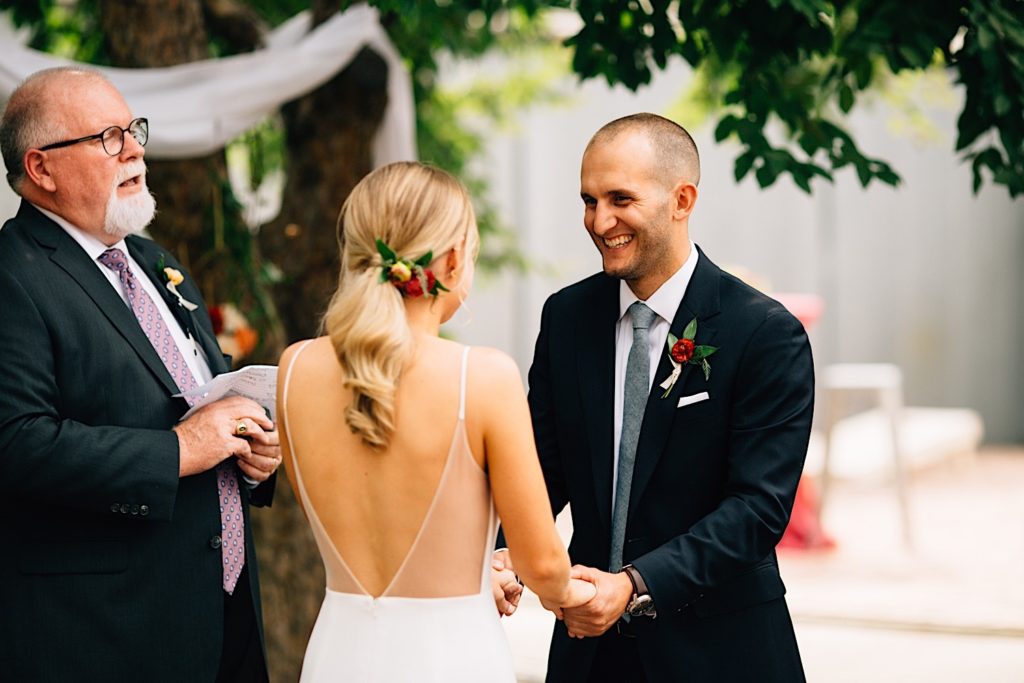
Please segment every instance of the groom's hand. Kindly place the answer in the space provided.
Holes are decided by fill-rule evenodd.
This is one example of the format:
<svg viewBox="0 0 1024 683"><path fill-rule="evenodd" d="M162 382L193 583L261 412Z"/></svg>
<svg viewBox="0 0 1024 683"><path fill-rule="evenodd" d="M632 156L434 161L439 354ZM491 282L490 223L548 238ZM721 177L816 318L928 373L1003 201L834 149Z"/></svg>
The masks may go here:
<svg viewBox="0 0 1024 683"><path fill-rule="evenodd" d="M590 601L577 607L568 607L563 609L561 618L564 622L571 637L577 638L601 636L617 622L622 615L633 594L632 584L626 574L622 573L613 574L581 565L574 565L570 577L584 580L594 584L596 588L596 594Z"/></svg>

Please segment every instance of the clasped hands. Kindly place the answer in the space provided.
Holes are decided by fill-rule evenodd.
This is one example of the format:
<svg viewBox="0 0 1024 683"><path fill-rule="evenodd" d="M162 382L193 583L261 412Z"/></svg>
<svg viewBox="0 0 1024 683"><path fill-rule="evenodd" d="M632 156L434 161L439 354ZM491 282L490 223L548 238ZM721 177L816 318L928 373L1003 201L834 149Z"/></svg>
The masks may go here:
<svg viewBox="0 0 1024 683"><path fill-rule="evenodd" d="M212 469L228 457L236 456L239 468L245 476L259 483L267 480L276 470L281 462L280 440L274 424L266 415L263 408L252 400L238 396L234 396L216 401L204 406L173 428L179 438L179 476L184 477Z"/></svg>
<svg viewBox="0 0 1024 683"><path fill-rule="evenodd" d="M613 626L623 614L633 594L633 587L627 575L623 573L613 574L583 565L574 565L570 573L569 598L561 605L554 605L541 600L541 604L565 624L570 637L579 638L600 636ZM494 554L492 561L492 589L499 614L510 617L517 607L524 587L517 580L506 550Z"/></svg>

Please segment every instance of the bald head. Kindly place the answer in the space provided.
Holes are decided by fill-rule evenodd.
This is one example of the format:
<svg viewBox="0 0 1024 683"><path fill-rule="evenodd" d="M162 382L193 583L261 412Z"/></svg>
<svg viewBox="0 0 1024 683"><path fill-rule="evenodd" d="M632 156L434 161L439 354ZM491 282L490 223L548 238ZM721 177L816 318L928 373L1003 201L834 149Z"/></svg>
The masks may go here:
<svg viewBox="0 0 1024 683"><path fill-rule="evenodd" d="M0 153L7 171L7 182L20 195L22 183L25 179L24 156L27 151L67 137L65 108L70 104L62 96L76 90L83 85L110 84L107 78L97 71L79 67L57 67L36 72L23 81L12 93L0 122Z"/></svg>
<svg viewBox="0 0 1024 683"><path fill-rule="evenodd" d="M607 124L595 133L588 144L584 156L594 147L608 143L623 134L637 133L647 138L653 152L653 163L652 174L668 187L673 187L680 179L698 186L700 177L700 165L698 152L692 137L683 127L668 119L651 113L639 113L617 119Z"/></svg>

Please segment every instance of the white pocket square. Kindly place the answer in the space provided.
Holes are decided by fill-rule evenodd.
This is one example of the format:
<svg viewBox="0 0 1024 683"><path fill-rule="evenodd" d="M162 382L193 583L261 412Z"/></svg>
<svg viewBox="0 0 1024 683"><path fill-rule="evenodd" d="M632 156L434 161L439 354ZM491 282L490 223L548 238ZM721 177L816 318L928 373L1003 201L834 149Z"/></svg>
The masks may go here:
<svg viewBox="0 0 1024 683"><path fill-rule="evenodd" d="M710 398L710 397L707 391L695 394L678 398L677 408L679 408L696 403L706 400Z"/></svg>

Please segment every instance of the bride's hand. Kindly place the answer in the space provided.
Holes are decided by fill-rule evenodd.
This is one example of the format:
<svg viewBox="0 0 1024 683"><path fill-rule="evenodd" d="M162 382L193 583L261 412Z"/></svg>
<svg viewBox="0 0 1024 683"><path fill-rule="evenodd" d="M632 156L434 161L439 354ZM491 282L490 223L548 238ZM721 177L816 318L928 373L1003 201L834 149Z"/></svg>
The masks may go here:
<svg viewBox="0 0 1024 683"><path fill-rule="evenodd" d="M597 590L596 585L590 582L580 579L572 578L570 582L567 600L559 607L564 608L572 608L585 604L595 597Z"/></svg>
<svg viewBox="0 0 1024 683"><path fill-rule="evenodd" d="M523 588L515 574L512 570L505 568L499 563L493 563L491 573L492 593L499 616L510 616L515 612L521 597Z"/></svg>

